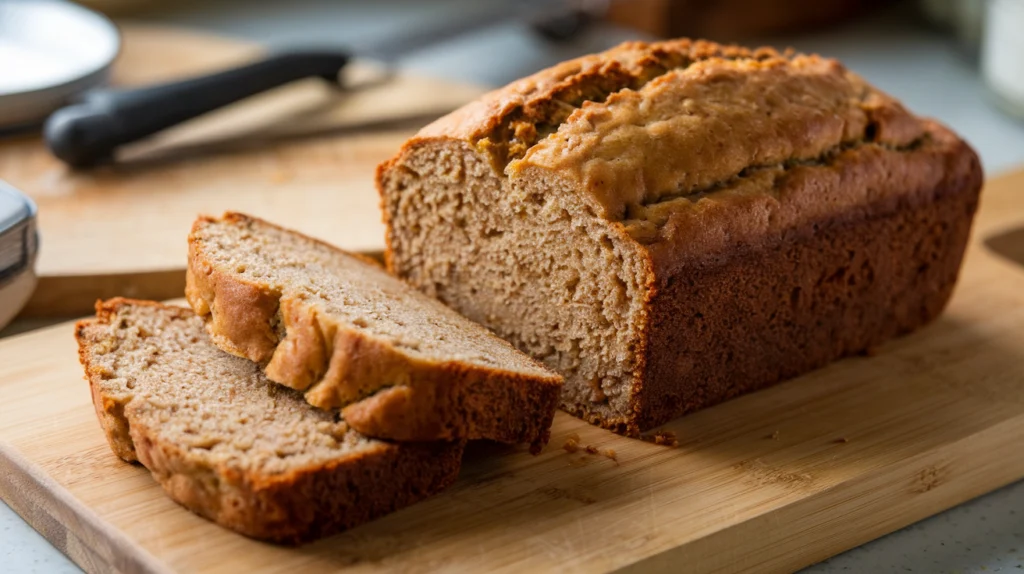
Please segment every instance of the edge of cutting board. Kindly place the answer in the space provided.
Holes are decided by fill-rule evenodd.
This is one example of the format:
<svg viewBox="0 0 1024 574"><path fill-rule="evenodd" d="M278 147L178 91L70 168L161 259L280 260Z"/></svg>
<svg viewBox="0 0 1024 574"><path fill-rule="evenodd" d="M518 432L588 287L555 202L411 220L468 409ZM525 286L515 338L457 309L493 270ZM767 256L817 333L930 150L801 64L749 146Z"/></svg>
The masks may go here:
<svg viewBox="0 0 1024 574"><path fill-rule="evenodd" d="M83 504L36 465L29 461L9 445L0 441L0 473L5 479L0 481L0 498L58 550L87 572L170 572L165 565L150 554L134 545L127 536L102 520L93 510Z"/></svg>

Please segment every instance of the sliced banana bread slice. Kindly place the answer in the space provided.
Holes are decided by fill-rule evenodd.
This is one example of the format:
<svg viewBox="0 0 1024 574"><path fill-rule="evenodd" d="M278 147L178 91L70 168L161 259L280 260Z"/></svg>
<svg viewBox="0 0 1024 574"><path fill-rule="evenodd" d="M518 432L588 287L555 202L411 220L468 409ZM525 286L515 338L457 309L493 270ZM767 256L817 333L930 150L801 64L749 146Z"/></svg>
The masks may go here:
<svg viewBox="0 0 1024 574"><path fill-rule="evenodd" d="M300 234L242 214L229 213L218 219L202 217L195 222L190 236L187 297L194 310L206 319L214 342L223 349L261 364L268 378L304 393L309 403L322 408L342 407L345 418L358 431L371 436L405 441L485 438L508 443L530 442L537 447L545 442L560 395L562 379L487 330L393 277L375 263Z"/></svg>
<svg viewBox="0 0 1024 574"><path fill-rule="evenodd" d="M463 443L394 444L368 438L350 429L338 415L309 406L297 392L269 382L252 362L224 353L211 343L201 319L188 309L141 301L116 299L97 304L97 317L77 324L76 337L99 420L115 453L127 461L140 461L175 501L202 516L250 537L290 543L302 542L343 530L413 503L441 490L457 479Z"/></svg>

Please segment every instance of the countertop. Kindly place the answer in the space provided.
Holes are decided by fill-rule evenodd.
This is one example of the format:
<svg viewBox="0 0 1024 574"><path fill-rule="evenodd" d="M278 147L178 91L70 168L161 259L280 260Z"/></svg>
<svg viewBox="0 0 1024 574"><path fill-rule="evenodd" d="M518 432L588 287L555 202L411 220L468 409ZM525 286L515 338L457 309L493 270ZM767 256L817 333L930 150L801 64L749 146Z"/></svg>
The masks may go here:
<svg viewBox="0 0 1024 574"><path fill-rule="evenodd" d="M902 8L877 13L850 25L820 33L768 39L764 42L837 57L877 86L903 100L913 111L939 119L963 135L977 149L989 176L1024 164L1024 124L999 113L991 104L970 60L952 41L914 24ZM484 9L486 3L469 0L379 0L369 3L346 0L292 0L286 3L267 0L234 0L195 4L146 19L199 28L279 46L309 44L340 44L360 48L418 25L426 26ZM838 572L1024 572L1024 480L810 567L805 572L819 574ZM517 23L497 23L491 27L421 51L402 60L401 65L413 72L497 86L565 58L607 47L638 35L602 24L567 44L553 45L541 40ZM7 507L0 502L0 572L76 572L80 571Z"/></svg>

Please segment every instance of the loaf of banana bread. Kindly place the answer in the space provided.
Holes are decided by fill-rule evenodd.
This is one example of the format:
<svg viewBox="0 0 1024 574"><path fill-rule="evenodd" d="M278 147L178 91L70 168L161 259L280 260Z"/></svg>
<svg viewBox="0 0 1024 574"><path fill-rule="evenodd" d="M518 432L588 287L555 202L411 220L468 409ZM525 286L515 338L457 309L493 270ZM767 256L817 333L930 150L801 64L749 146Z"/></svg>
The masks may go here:
<svg viewBox="0 0 1024 574"><path fill-rule="evenodd" d="M683 414L786 379L916 329L941 313L956 280L983 178L978 158L968 145L942 125L916 116L831 58L680 40L653 44L629 43L603 53L567 62L493 92L425 128L377 171L388 240L387 264L395 274L498 333L565 376L562 407L590 421L632 435Z"/></svg>

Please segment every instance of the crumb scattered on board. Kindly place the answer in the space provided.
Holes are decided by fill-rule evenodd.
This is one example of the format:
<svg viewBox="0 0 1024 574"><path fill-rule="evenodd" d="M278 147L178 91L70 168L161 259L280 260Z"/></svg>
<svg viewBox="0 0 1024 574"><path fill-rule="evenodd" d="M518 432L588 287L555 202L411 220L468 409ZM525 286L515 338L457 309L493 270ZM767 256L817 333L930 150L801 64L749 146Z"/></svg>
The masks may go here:
<svg viewBox="0 0 1024 574"><path fill-rule="evenodd" d="M567 437L563 447L565 451L571 454L577 452L579 448L580 437L577 433L572 433Z"/></svg>
<svg viewBox="0 0 1024 574"><path fill-rule="evenodd" d="M766 439L774 440L778 440L780 434L779 430L776 430L769 435L765 436Z"/></svg>
<svg viewBox="0 0 1024 574"><path fill-rule="evenodd" d="M670 431L656 431L639 437L643 440L657 445L670 447L674 448L679 446L679 443L674 432Z"/></svg>
<svg viewBox="0 0 1024 574"><path fill-rule="evenodd" d="M601 455L609 459L618 463L617 454L615 450L611 449L600 450L599 448L593 445L586 445L583 449L587 454L594 455ZM572 432L566 439L563 448L568 454L574 454L580 450L580 438L578 434Z"/></svg>
<svg viewBox="0 0 1024 574"><path fill-rule="evenodd" d="M849 439L845 437L841 437L834 440L833 443L840 444L844 444L849 442Z"/></svg>

